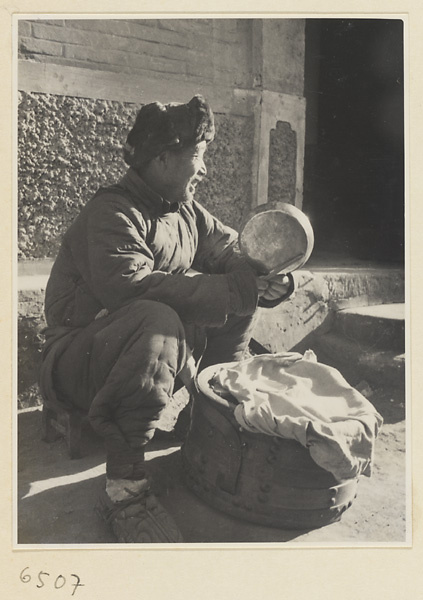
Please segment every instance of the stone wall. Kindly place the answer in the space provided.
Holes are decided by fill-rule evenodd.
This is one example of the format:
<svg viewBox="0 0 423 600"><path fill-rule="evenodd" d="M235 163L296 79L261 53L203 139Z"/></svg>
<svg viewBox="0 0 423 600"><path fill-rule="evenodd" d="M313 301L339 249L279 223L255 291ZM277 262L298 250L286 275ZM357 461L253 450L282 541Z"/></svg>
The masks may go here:
<svg viewBox="0 0 423 600"><path fill-rule="evenodd" d="M43 312L44 300L44 289L40 290L20 290L18 296L18 323L17 332L18 336L17 377L17 392L19 409L40 405L41 401L38 384L44 338L43 330L46 326Z"/></svg>
<svg viewBox="0 0 423 600"><path fill-rule="evenodd" d="M43 94L21 93L19 105L19 130L18 143L19 155L18 220L19 258L24 259L54 258L64 232L83 206L99 187L113 183L123 175L127 168L122 158L121 148L138 109L135 105L103 100L93 100ZM198 189L197 197L202 204L226 223L236 228L251 204L251 162L253 135L252 119L225 115L216 115L216 137L206 155L208 177Z"/></svg>
<svg viewBox="0 0 423 600"><path fill-rule="evenodd" d="M18 234L19 256L26 259L52 257L56 255L61 236L74 218L81 207L101 184L111 183L124 173L124 164L120 154L124 133L135 113L135 108L106 101L83 100L70 97L21 93L19 105L18 166Z"/></svg>

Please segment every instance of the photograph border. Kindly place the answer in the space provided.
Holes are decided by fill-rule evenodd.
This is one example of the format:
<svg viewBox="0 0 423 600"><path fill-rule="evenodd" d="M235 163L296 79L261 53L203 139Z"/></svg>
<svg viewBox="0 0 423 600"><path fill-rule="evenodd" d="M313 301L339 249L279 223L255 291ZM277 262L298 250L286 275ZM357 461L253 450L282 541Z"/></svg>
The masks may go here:
<svg viewBox="0 0 423 600"><path fill-rule="evenodd" d="M138 545L132 548L122 545L93 545L89 544L61 545L17 545L16 539L16 526L17 522L16 509L16 483L17 419L12 407L12 438L13 444L12 475L14 494L13 526L15 527L15 533L12 545L6 543L6 553L9 557L9 561L22 564L23 555L32 555L32 551L36 551L34 556L46 555L46 559L50 562L52 550L70 551L75 557L75 551L80 552L98 550L101 555L107 552L107 556L117 551L125 550L138 555L141 551L149 560L142 560L147 563L158 553L163 553L168 558L170 549L172 554L183 555L189 554L193 563L197 562L192 552L201 549L202 553L210 553L212 557L217 555L212 553L218 550L225 553L234 550L241 550L249 554L261 557L265 550L277 550L296 549L295 555L303 554L302 550L321 551L330 555L334 549L357 550L363 550L363 555L368 555L369 549L378 549L386 551L390 549L414 551L416 547L411 538L412 508L411 483L412 475L412 460L415 465L417 460L417 453L411 453L412 432L411 413L411 352L412 348L411 327L412 320L411 301L412 296L410 267L411 259L411 223L409 197L410 182L406 176L406 246L405 250L406 296L407 325L406 330L406 351L408 355L406 384L407 412L407 477L408 486L407 513L407 541L403 543L359 544L355 547L350 544L318 544L282 543L268 544L264 543L250 544L185 544L181 547L175 548L166 547L142 548ZM16 220L16 204L17 192L16 187L17 175L16 162L13 158L17 156L16 138L13 136L14 141L12 153L13 189L13 200L11 212L9 206L9 217L11 213L12 231L8 233L12 240L12 247L16 256L17 241L16 236L17 225ZM344 18L350 16L354 18L372 18L364 12L356 13L317 13L309 13L309 12L293 14L281 11L277 13L277 17L298 18ZM409 69L406 62L404 87L406 96L405 108L406 158L406 175L409 171L409 153L411 142L408 135L409 127L409 107L410 98L406 97L410 83L408 75ZM405 39L404 56L408 55L408 39L413 21L406 12L378 13L373 11L374 18L403 18L405 23ZM13 379L12 390L16 390L16 384L17 380L16 371L17 358L16 351L17 346L16 311L16 306L13 306L12 321L9 325L12 329L12 362L14 366L12 371ZM95 18L119 18L119 14L95 12L89 14L81 12L80 13L62 14L63 18L70 16L74 18L87 18L91 15ZM272 18L269 14L260 12L242 13L237 11L230 14L225 12L219 13L223 18L236 17L240 16L245 17L250 16L254 18ZM16 280L17 276L17 265L12 253L12 295L16 300L17 294ZM178 13L173 17L182 18L186 15L199 18L218 18L215 12L209 13L197 13L193 15L189 13ZM132 17L137 18L152 17L158 13L130 13L125 11L120 18ZM17 91L17 60L15 55L15 63L13 64L12 91L14 98ZM36 13L24 13L15 15L12 20L16 21L27 18L33 18ZM36 14L36 18L48 18L58 13L45 12ZM160 13L160 18L166 18L173 13ZM313 562L321 564L320 558L316 559L313 553ZM59 561L66 559L55 556L53 562ZM416 511L414 511L414 529L416 529ZM13 124L13 128L16 133L17 117ZM101 597L109 597L102 594L106 589L103 585ZM36 594L37 590L31 590L31 596ZM274 555L269 562L274 564ZM413 417L416 408L413 403ZM95 589L99 592L98 581ZM154 594L154 598L163 597ZM100 573L105 573L100 566ZM252 564L255 556L251 556ZM417 481L415 479L415 494ZM178 557L174 562L179 563ZM285 552L283 560L287 558ZM344 581L341 576L339 582ZM188 583L186 589L191 588ZM247 594L252 591L246 589ZM286 562L292 563L292 559ZM18 591L23 589L17 587ZM391 593L391 589L386 593ZM86 590L81 590L81 594ZM269 597L278 597L270 595Z"/></svg>

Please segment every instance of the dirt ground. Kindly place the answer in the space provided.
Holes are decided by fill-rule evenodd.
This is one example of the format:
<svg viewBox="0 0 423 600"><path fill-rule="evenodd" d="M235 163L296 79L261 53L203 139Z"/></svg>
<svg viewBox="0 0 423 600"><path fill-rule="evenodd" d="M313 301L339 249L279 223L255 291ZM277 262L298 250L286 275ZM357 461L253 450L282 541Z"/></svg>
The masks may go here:
<svg viewBox="0 0 423 600"><path fill-rule="evenodd" d="M406 544L406 436L404 396L402 390L374 390L369 399L384 417L384 424L376 444L372 478L361 477L358 487L358 495L350 509L343 514L341 521L312 531L290 531L256 525L232 518L208 506L189 491L183 483L179 443L171 440L165 441L153 440L148 447L147 461L161 501L173 516L187 544L251 542L265 543L288 542L292 544L331 545ZM18 418L18 474L17 497L18 544L41 546L45 544L113 544L115 541L106 524L97 517L93 509L98 493L105 484L105 459L102 442L89 427L84 431L82 447L83 459L69 460L63 439L47 444L41 440L41 412L36 408L20 411ZM186 394L181 390L162 417L161 429L170 431L178 413L187 401Z"/></svg>

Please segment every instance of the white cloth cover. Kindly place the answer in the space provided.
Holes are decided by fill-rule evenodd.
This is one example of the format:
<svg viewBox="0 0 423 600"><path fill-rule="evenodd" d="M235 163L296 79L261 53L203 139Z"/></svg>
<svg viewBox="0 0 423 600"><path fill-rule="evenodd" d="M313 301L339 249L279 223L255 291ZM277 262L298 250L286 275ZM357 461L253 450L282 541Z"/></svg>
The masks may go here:
<svg viewBox="0 0 423 600"><path fill-rule="evenodd" d="M217 372L212 382L215 392L229 391L239 403L235 408L234 415L241 427L249 431L287 438L296 440L309 449L311 457L318 465L332 473L339 482L362 474L370 476L375 439L383 422L382 417L365 397L347 383L338 370L318 362L312 351L307 351L304 356L298 353L286 353L259 355L232 365Z"/></svg>

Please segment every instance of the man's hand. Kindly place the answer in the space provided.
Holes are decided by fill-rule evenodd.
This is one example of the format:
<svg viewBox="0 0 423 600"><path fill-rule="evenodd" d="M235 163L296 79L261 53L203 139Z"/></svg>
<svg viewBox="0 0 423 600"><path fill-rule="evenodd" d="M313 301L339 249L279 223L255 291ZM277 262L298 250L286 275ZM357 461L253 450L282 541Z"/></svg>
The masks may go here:
<svg viewBox="0 0 423 600"><path fill-rule="evenodd" d="M278 299L284 296L288 293L290 284L289 279L285 274L277 274L269 278L266 276L261 276L257 277L257 281L259 297L270 301Z"/></svg>

